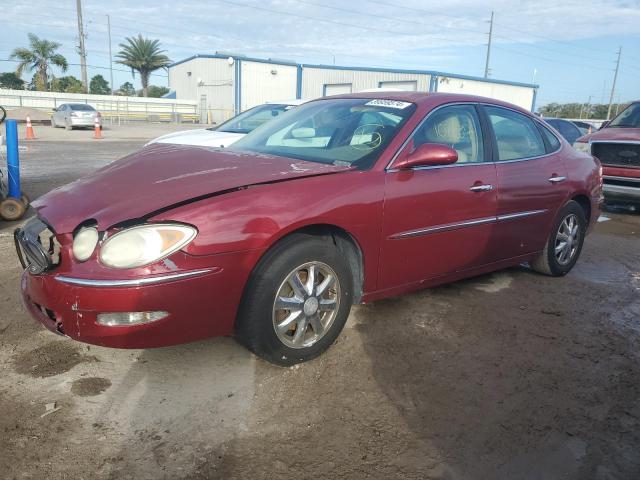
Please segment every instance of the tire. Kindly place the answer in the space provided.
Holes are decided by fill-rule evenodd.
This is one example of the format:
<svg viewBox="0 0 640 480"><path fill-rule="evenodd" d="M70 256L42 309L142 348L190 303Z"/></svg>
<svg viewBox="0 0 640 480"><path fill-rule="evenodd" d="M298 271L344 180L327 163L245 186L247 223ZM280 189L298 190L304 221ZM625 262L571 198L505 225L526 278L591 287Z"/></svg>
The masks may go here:
<svg viewBox="0 0 640 480"><path fill-rule="evenodd" d="M536 272L551 276L564 276L573 268L579 257L583 246L587 223L584 210L576 201L568 201L560 211L557 216L543 252L531 262L531 266ZM574 231L575 235L570 244L564 243L565 247L561 248L569 230ZM570 229L571 224L575 227Z"/></svg>
<svg viewBox="0 0 640 480"><path fill-rule="evenodd" d="M14 221L19 219L23 216L26 211L26 206L20 200L13 198L6 198L0 202L0 216L5 220L10 221Z"/></svg>
<svg viewBox="0 0 640 480"><path fill-rule="evenodd" d="M343 329L351 308L353 296L353 279L346 260L336 247L331 236L319 236L298 233L286 237L265 254L253 271L245 288L236 323L236 335L238 340L258 356L276 365L288 366L313 359L329 348ZM310 269L313 269L315 282L310 295L308 282ZM294 275L300 282L294 290ZM280 309L276 303L276 298L280 298ZM278 334L276 324L281 326ZM290 311L287 306L294 307Z"/></svg>

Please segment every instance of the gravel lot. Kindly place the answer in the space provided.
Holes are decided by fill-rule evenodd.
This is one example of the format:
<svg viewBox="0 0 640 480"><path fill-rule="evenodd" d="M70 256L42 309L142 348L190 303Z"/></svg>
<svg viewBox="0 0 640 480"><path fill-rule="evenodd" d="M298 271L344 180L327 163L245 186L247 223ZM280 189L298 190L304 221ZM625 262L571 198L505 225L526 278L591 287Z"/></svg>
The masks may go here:
<svg viewBox="0 0 640 480"><path fill-rule="evenodd" d="M256 359L231 339L222 338L155 350L113 350L85 345L52 335L30 320L19 303L19 271L10 234L16 225L0 224L0 440L0 478L97 479L376 478L439 479L640 479L640 215L608 211L586 243L581 260L569 276L557 280L517 268L430 290L355 308L340 339L326 354L309 363L283 370ZM22 155L24 190L34 198L140 147L145 140L125 136L108 142L34 141ZM43 416L55 401L54 411Z"/></svg>

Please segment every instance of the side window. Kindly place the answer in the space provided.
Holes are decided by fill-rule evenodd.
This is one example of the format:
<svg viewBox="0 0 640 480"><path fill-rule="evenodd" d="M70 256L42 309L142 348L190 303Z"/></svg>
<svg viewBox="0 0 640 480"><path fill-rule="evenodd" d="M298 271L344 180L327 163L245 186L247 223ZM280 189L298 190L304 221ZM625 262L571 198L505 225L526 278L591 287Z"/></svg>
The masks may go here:
<svg viewBox="0 0 640 480"><path fill-rule="evenodd" d="M454 105L441 108L432 113L416 132L413 138L415 147L425 143L432 143L443 144L455 149L458 154L458 163L476 163L484 161L484 146L479 119L474 105Z"/></svg>
<svg viewBox="0 0 640 480"><path fill-rule="evenodd" d="M561 144L557 137L545 126L539 123L539 127L543 133L550 147L549 153L553 152L559 149Z"/></svg>
<svg viewBox="0 0 640 480"><path fill-rule="evenodd" d="M485 107L494 131L497 143L498 153L498 160L502 161L522 159L544 155L546 153L544 143L541 135L535 125L533 120L522 114L506 109L498 107Z"/></svg>

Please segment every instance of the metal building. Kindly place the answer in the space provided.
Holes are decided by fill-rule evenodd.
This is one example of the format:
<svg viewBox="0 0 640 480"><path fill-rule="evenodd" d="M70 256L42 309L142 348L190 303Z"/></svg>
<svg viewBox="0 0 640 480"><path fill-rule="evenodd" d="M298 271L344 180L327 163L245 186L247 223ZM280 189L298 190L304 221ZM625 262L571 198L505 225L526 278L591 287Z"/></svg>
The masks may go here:
<svg viewBox="0 0 640 480"><path fill-rule="evenodd" d="M311 99L334 94L358 92L382 87L407 90L474 94L504 100L530 110L534 109L538 85L467 76L426 70L413 70L302 64L276 59L259 59L240 55L218 52L214 54L196 55L169 65L169 86L176 94L177 99L198 101L202 121L219 123L242 111L262 103L298 99Z"/></svg>

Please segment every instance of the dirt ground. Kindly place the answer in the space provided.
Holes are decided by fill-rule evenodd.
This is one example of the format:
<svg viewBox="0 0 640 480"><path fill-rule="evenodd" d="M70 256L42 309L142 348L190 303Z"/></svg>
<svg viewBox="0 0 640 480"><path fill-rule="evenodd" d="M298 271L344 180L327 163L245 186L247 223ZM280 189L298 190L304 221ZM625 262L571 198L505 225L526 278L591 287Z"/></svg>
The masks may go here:
<svg viewBox="0 0 640 480"><path fill-rule="evenodd" d="M597 479L640 479L640 216L635 212L607 211L588 240L578 265L567 277L557 279L541 276L521 267L377 303L355 307L342 335L328 352L312 362L290 368L275 367L255 358L228 337L155 350L115 350L84 345L49 333L30 320L19 302L19 270L11 236L12 224L0 228L0 477L10 479L272 479L338 478L353 479ZM105 143L33 142L22 155L24 188L34 198L141 146L143 140Z"/></svg>

